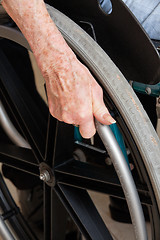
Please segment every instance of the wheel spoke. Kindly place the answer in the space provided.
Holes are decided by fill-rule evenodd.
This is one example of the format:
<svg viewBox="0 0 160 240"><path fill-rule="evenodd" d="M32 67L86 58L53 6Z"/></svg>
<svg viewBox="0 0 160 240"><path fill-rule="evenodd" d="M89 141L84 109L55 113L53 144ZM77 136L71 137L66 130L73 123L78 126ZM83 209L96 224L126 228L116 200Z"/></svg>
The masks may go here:
<svg viewBox="0 0 160 240"><path fill-rule="evenodd" d="M56 239L61 240L65 240L66 231L67 217L67 212L54 190L52 190L51 195L51 211L52 215L51 220L51 233L52 231L51 238L52 240Z"/></svg>
<svg viewBox="0 0 160 240"><path fill-rule="evenodd" d="M88 194L86 190L78 189L60 184L59 183L55 190L58 195L65 206L69 213L72 217L82 233L86 239L91 240L98 240L96 239L102 240L109 239L107 240L112 240L112 238L107 228L97 210Z"/></svg>
<svg viewBox="0 0 160 240"><path fill-rule="evenodd" d="M44 239L46 240L50 239L52 240L56 239L61 240L65 240L66 225L67 219L67 213L64 207L57 196L54 190L48 186L49 185L44 184L44 228Z"/></svg>
<svg viewBox="0 0 160 240"><path fill-rule="evenodd" d="M68 185L73 186L77 188L92 190L105 193L119 198L125 199L122 187L114 169L109 169L96 166L93 165L88 163L84 163L79 161L74 160L70 160L64 164L56 167L55 170L56 181L60 184ZM152 202L148 191L146 186L145 185L141 185L137 183L137 190L138 190L141 201L143 204L152 205Z"/></svg>
<svg viewBox="0 0 160 240"><path fill-rule="evenodd" d="M54 118L49 114L48 118L47 135L46 144L45 155L45 159L46 163L50 165L51 167L54 164L56 148L57 139L58 125L58 120L57 120Z"/></svg>
<svg viewBox="0 0 160 240"><path fill-rule="evenodd" d="M13 234L18 234L19 238L20 239L33 240L37 240L36 236L33 233L22 216L20 210L17 206L9 192L4 180L3 179L2 175L0 173L0 194L1 210L0 219L4 221L2 222L9 220L10 222L10 226L12 229L13 230L12 233ZM13 240L13 235L12 236L11 240L12 238Z"/></svg>
<svg viewBox="0 0 160 240"><path fill-rule="evenodd" d="M9 106L11 112L14 112L14 116L20 128L25 136L38 160L41 162L43 160L43 156L45 137L44 137L42 129L43 129L45 125L45 121L37 106L36 106L32 100L32 99L23 86L22 82L17 75L12 66L9 62L3 51L0 50L0 56L1 54L0 63L0 79L2 80L3 96L5 100ZM35 119L39 119L39 121L35 121Z"/></svg>
<svg viewBox="0 0 160 240"><path fill-rule="evenodd" d="M72 125L69 125L58 121L50 115L49 117L48 124L47 135L46 148L46 152L45 157L47 164L48 164L53 168L60 164L61 164L67 160L65 159L68 159L72 157L74 146L74 142L73 138L74 134L74 129Z"/></svg>
<svg viewBox="0 0 160 240"><path fill-rule="evenodd" d="M31 150L29 149L22 148L12 145L6 145L1 144L0 147L0 162L4 163L4 164L12 167L27 173L37 176L39 176L39 167L35 158Z"/></svg>
<svg viewBox="0 0 160 240"><path fill-rule="evenodd" d="M43 191L44 193L43 198L44 198L43 200L44 204L43 209L44 225L44 240L46 240L50 239L51 233L51 191L52 191L50 187L46 184L44 183L43 187L44 191Z"/></svg>

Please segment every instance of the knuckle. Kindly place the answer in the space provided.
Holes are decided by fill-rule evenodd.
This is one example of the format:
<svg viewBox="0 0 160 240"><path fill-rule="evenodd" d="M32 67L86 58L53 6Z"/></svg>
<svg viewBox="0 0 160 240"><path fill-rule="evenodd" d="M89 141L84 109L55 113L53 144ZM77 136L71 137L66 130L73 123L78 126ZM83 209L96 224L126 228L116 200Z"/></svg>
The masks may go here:
<svg viewBox="0 0 160 240"><path fill-rule="evenodd" d="M62 121L68 124L73 124L72 115L68 113L65 111L63 111L62 114Z"/></svg>
<svg viewBox="0 0 160 240"><path fill-rule="evenodd" d="M89 113L81 111L77 114L77 119L79 123L83 123L88 119Z"/></svg>

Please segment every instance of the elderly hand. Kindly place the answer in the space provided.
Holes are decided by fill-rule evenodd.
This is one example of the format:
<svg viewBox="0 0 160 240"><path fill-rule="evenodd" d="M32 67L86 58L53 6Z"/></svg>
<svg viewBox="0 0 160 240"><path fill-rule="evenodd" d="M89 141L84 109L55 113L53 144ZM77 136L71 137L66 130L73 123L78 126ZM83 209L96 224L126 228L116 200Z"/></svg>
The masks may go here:
<svg viewBox="0 0 160 240"><path fill-rule="evenodd" d="M44 78L46 82L48 101L50 113L59 120L71 124L79 125L81 135L85 138L91 138L95 133L94 117L103 124L110 124L115 122L109 113L103 102L103 95L102 90L90 73L88 69L80 62L78 60L73 52L68 46L55 25L49 15L47 11L43 0L3 0L2 3L8 13L16 23L28 41Z"/></svg>
<svg viewBox="0 0 160 240"><path fill-rule="evenodd" d="M103 102L103 93L101 87L99 86L86 67L78 61L74 54L70 50L68 54L64 53L61 53L61 56L56 63L54 62L51 49L47 49L47 56L43 56L41 60L46 65L44 73L42 70L42 73L46 81L48 100L50 112L53 116L59 120L70 124L74 124L79 125L79 129L81 134L84 138L90 138L96 133L93 116L99 121L104 124L110 124L115 122L109 113Z"/></svg>

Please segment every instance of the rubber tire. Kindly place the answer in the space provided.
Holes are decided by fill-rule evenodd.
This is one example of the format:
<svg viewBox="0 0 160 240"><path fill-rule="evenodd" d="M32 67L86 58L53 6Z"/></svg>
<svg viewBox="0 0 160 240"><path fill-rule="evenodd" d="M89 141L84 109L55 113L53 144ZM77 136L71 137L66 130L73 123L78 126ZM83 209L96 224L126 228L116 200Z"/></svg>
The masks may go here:
<svg viewBox="0 0 160 240"><path fill-rule="evenodd" d="M96 42L74 22L59 11L48 5L47 4L47 9L51 17L58 28L69 45L91 71L107 92L118 109L126 124L131 133L140 153L149 176L156 198L159 210L160 212L160 144L160 140L151 123L148 116L144 110L139 100L129 84L125 78L108 56Z"/></svg>

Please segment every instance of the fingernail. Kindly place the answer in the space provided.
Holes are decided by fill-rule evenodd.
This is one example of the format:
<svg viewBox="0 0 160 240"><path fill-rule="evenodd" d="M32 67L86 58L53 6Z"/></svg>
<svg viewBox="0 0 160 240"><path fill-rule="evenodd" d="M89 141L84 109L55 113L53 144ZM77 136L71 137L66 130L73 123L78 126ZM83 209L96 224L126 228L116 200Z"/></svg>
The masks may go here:
<svg viewBox="0 0 160 240"><path fill-rule="evenodd" d="M117 122L107 113L106 112L103 116L103 118L112 124L113 124Z"/></svg>

